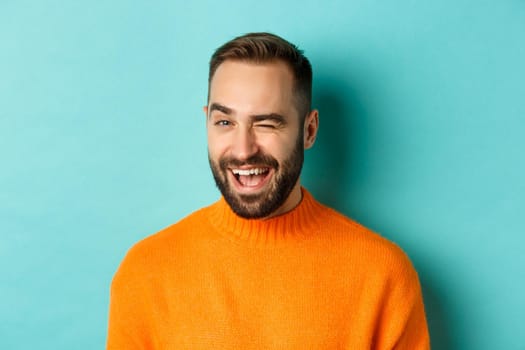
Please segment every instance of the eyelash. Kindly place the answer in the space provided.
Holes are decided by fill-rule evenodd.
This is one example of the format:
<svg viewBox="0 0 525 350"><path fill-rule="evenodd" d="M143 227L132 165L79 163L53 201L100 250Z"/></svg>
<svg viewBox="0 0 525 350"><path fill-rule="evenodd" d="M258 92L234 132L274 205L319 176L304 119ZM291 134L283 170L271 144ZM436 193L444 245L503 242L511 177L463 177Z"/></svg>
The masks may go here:
<svg viewBox="0 0 525 350"><path fill-rule="evenodd" d="M231 122L227 120L220 120L216 122L215 121L215 125L220 126L227 126L231 125Z"/></svg>
<svg viewBox="0 0 525 350"><path fill-rule="evenodd" d="M269 128L273 129L276 128L275 125L269 124L256 124L256 126L265 128Z"/></svg>
<svg viewBox="0 0 525 350"><path fill-rule="evenodd" d="M219 120L215 122L214 125L221 127L231 126L233 124L231 121L227 120ZM277 127L276 125L270 124L254 124L255 127L258 127L268 129L276 129Z"/></svg>

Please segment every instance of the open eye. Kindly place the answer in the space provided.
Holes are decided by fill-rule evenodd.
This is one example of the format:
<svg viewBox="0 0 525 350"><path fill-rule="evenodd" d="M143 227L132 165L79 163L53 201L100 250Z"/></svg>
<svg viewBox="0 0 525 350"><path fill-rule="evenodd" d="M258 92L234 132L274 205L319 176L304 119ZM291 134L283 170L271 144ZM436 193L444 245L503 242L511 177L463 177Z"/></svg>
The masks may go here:
<svg viewBox="0 0 525 350"><path fill-rule="evenodd" d="M227 120L219 120L215 122L214 125L221 126L227 126L231 125L231 122Z"/></svg>

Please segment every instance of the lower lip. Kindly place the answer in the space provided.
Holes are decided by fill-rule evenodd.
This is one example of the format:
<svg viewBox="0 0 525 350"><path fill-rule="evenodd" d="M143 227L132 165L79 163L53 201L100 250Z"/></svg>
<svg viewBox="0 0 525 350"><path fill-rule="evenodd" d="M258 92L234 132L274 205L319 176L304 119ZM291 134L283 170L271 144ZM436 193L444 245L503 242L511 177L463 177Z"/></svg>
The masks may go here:
<svg viewBox="0 0 525 350"><path fill-rule="evenodd" d="M230 171L228 172L229 174L230 179L234 186L237 191L243 193L247 194L252 193L259 192L262 188L266 186L270 179L273 174L273 170L271 168L263 180L255 186L245 186L239 182L234 174Z"/></svg>

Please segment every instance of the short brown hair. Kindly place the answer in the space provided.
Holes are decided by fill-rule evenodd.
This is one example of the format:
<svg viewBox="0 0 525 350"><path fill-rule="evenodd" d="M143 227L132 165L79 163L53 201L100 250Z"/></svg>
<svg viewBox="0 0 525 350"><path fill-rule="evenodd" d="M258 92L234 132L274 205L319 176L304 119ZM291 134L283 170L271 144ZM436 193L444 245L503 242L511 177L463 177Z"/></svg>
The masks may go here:
<svg viewBox="0 0 525 350"><path fill-rule="evenodd" d="M304 119L311 108L312 82L312 69L309 60L304 56L303 51L293 44L278 36L270 33L261 32L259 33L250 33L237 37L218 48L211 57L209 68L208 85L208 100L211 81L217 68L226 60L231 60L244 61L258 63L266 63L278 60L282 61L288 65L292 70L295 82L295 90L296 108L301 119Z"/></svg>

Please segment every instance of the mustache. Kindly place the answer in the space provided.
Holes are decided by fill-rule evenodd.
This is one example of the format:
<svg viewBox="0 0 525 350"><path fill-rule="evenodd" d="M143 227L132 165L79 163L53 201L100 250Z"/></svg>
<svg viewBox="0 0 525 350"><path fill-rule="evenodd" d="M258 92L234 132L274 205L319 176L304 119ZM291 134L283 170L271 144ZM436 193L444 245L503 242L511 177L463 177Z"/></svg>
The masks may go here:
<svg viewBox="0 0 525 350"><path fill-rule="evenodd" d="M222 169L225 169L231 167L237 167L254 165L270 167L276 169L280 166L276 159L268 155L262 154L256 154L244 160L240 160L233 157L225 157L220 159L219 164Z"/></svg>

